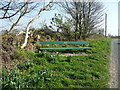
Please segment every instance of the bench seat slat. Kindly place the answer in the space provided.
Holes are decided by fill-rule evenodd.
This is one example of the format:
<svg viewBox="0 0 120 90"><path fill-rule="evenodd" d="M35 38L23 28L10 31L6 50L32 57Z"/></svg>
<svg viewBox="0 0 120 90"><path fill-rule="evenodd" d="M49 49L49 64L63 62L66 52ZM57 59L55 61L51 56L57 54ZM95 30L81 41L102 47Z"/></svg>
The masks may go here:
<svg viewBox="0 0 120 90"><path fill-rule="evenodd" d="M88 41L40 41L40 44L88 44Z"/></svg>
<svg viewBox="0 0 120 90"><path fill-rule="evenodd" d="M71 49L91 49L88 47L69 47L67 48L39 48L42 50L56 50L61 49L59 50Z"/></svg>

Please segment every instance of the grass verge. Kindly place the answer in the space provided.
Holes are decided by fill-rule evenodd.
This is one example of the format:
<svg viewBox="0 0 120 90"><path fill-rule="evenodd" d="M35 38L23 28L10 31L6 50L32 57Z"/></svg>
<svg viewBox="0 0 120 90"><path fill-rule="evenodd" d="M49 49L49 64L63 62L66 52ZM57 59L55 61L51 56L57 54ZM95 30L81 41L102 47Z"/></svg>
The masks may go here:
<svg viewBox="0 0 120 90"><path fill-rule="evenodd" d="M21 63L20 60L13 60L13 62L20 62L16 64L15 64L14 68L4 68L3 66L2 79L2 87L5 88L108 88L109 74L109 64L110 44L111 39L103 39L105 40L101 40L97 41L98 40L91 41L89 46L91 47L91 50L87 50L86 53L88 53L88 56L75 56L61 57L60 58L59 53L52 53L48 52L38 53L27 51L26 51L19 49L19 52L15 54L18 55L15 57L21 57L21 60L24 56L24 61L23 59Z"/></svg>

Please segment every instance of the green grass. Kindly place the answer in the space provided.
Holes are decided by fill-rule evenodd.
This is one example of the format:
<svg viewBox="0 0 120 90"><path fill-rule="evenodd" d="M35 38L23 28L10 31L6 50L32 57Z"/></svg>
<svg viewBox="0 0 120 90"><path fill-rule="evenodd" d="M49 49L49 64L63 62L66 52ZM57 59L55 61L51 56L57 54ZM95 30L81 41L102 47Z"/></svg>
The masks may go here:
<svg viewBox="0 0 120 90"><path fill-rule="evenodd" d="M91 41L89 46L91 47L91 50L87 50L86 53L89 55L85 56L76 56L60 57L58 53L45 52L39 53L32 52L19 49L19 52L15 54L17 55L21 55L21 57L25 57L26 59L27 60L22 60L22 62L16 65L17 66L13 69L6 70L4 67L2 73L3 77L2 80L2 84L3 88L108 88L109 74L109 63L110 43L111 39L105 39L103 40L95 41Z"/></svg>

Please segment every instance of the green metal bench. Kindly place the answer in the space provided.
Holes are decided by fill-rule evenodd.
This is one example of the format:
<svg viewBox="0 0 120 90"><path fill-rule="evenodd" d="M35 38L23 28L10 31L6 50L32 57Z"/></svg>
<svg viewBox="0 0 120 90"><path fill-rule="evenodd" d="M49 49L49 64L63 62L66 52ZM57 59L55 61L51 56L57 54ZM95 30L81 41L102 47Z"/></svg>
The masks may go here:
<svg viewBox="0 0 120 90"><path fill-rule="evenodd" d="M65 47L53 48L43 48L43 47L39 49L42 50L58 50L58 49L62 50L67 49L65 50L70 49L90 49L90 47L84 47L85 46L84 45L88 44L88 41L40 41L40 44L43 44L41 45L46 44L81 44L84 46L83 47Z"/></svg>

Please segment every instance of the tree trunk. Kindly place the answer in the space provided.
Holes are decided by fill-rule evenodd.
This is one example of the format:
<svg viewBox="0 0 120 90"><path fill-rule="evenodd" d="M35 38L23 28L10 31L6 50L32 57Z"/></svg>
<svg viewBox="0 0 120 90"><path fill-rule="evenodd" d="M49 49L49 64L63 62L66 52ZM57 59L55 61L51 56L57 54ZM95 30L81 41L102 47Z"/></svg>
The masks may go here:
<svg viewBox="0 0 120 90"><path fill-rule="evenodd" d="M47 9L47 8L51 6L52 2L48 2L50 3L41 9L40 10L37 16L36 16L28 23L26 33L25 40L22 46L21 47L22 49L26 47L28 39L29 35L28 37L29 30L33 22L40 17L40 15L42 12L43 11Z"/></svg>

